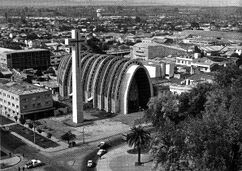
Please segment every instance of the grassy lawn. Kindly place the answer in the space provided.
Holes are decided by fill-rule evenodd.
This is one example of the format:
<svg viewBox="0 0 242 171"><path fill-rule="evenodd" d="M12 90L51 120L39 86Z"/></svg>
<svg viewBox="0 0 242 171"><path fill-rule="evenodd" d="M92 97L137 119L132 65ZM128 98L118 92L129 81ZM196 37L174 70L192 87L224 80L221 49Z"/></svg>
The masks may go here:
<svg viewBox="0 0 242 171"><path fill-rule="evenodd" d="M11 150L9 151L13 151L18 148L22 146L27 145L25 143L20 140L20 139L9 133L4 132L0 129L1 145L2 146L5 148Z"/></svg>
<svg viewBox="0 0 242 171"><path fill-rule="evenodd" d="M32 142L34 141L34 135L33 131L18 124L16 125L14 125L10 126L10 130L18 134ZM36 141L35 141L37 145L38 145L43 148L47 148L60 146L58 144L47 138L36 133L35 136Z"/></svg>
<svg viewBox="0 0 242 171"><path fill-rule="evenodd" d="M8 124L13 123L15 122L9 119L4 116L0 115L0 125Z"/></svg>

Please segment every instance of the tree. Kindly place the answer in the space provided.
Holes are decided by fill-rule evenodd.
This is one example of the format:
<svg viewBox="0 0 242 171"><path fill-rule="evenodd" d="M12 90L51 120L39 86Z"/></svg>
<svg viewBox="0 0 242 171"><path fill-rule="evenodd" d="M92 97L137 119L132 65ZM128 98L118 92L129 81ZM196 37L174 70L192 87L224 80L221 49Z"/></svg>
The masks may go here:
<svg viewBox="0 0 242 171"><path fill-rule="evenodd" d="M168 119L177 124L181 121L184 120L186 113L182 111L180 111L180 109L184 110L185 104L179 102L179 96L172 94L174 93L168 92L164 92L159 98L157 97L151 98L148 105L149 107L150 108L146 111L144 116L146 121L151 121L156 128L163 127L163 125L166 121Z"/></svg>
<svg viewBox="0 0 242 171"><path fill-rule="evenodd" d="M32 129L33 128L33 124L32 123L28 123L29 128Z"/></svg>
<svg viewBox="0 0 242 171"><path fill-rule="evenodd" d="M52 135L49 131L47 134L47 138L51 138L52 136Z"/></svg>
<svg viewBox="0 0 242 171"><path fill-rule="evenodd" d="M140 126L136 127L133 127L131 130L131 134L130 132L127 136L127 142L129 146L134 146L134 148L137 148L138 154L138 165L141 165L141 149L148 145L148 144L150 140L150 133L144 130L144 128Z"/></svg>
<svg viewBox="0 0 242 171"><path fill-rule="evenodd" d="M40 133L42 133L42 130L39 128L37 128L37 131Z"/></svg>
<svg viewBox="0 0 242 171"><path fill-rule="evenodd" d="M151 151L156 162L162 164L163 169L170 170L180 170L181 167L193 170L222 171L237 171L239 164L239 158L241 154L240 146L242 138L242 73L237 66L230 66L227 68L223 68L222 71L215 76L216 85L206 84L199 84L188 93L186 93L176 96L165 92L160 98L152 98L149 103L149 108L145 114L145 117L151 121L156 128L156 135L151 144Z"/></svg>
<svg viewBox="0 0 242 171"><path fill-rule="evenodd" d="M218 70L215 75L215 79L214 79L218 86L219 87L227 87L231 86L233 82L237 79L242 76L242 71L235 65L231 65L227 67L224 67Z"/></svg>
<svg viewBox="0 0 242 171"><path fill-rule="evenodd" d="M18 118L17 116L14 116L15 121L17 122Z"/></svg>
<svg viewBox="0 0 242 171"><path fill-rule="evenodd" d="M203 84L199 84L194 88L193 88L189 94L189 106L187 110L188 115L191 117L201 117L204 110L204 105L206 101L207 93L208 93L213 90L214 87L210 84L207 83Z"/></svg>
<svg viewBox="0 0 242 171"><path fill-rule="evenodd" d="M70 132L72 131L68 131L68 132L62 135L61 138L63 140L68 142L68 145L70 141L75 139L76 137L76 135L72 133Z"/></svg>
<svg viewBox="0 0 242 171"><path fill-rule="evenodd" d="M26 120L21 116L19 119L20 124L24 125L26 122Z"/></svg>
<svg viewBox="0 0 242 171"><path fill-rule="evenodd" d="M242 133L241 123L242 125L241 119L237 119L233 114L219 109L217 113L213 113L205 112L203 119L193 119L188 122L185 133L186 133L186 144L188 148L188 156L192 156L192 160L198 170L204 170L208 169L212 171L237 171L239 165L238 160L240 155L239 151L240 149L241 131Z"/></svg>

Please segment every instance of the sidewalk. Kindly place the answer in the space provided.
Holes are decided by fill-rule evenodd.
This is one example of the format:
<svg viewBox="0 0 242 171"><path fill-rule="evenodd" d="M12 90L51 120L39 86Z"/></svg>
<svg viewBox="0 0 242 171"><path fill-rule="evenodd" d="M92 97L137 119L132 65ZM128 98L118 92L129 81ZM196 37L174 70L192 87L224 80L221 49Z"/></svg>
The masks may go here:
<svg viewBox="0 0 242 171"><path fill-rule="evenodd" d="M117 148L110 151L108 151L108 153L103 156L102 156L101 160L98 160L97 167L97 171L150 171L152 167L152 161L150 161L150 158L148 154L141 154L141 162L145 163L141 166L135 166L135 162L137 162L138 154L129 154L127 151L132 148L130 147L126 144L125 145L121 145L117 147Z"/></svg>
<svg viewBox="0 0 242 171"><path fill-rule="evenodd" d="M3 165L7 167L5 168L0 169L2 170L6 170L10 168L8 167L11 167L19 163L23 158L23 157L19 155L16 155L13 157L1 160L0 161L0 165L5 164Z"/></svg>

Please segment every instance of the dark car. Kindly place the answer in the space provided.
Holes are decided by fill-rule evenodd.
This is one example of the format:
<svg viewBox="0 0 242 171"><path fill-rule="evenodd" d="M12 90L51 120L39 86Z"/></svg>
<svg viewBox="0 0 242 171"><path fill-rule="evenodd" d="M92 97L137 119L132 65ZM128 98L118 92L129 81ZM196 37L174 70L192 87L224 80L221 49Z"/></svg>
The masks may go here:
<svg viewBox="0 0 242 171"><path fill-rule="evenodd" d="M105 149L106 150L112 146L106 142L100 142L98 146L99 149Z"/></svg>

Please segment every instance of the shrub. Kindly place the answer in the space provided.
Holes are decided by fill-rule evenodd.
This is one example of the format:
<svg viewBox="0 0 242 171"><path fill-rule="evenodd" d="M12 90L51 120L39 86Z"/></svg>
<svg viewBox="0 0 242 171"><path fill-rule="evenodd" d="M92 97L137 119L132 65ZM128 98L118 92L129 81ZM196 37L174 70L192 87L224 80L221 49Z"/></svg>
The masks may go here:
<svg viewBox="0 0 242 171"><path fill-rule="evenodd" d="M28 123L28 126L31 130L33 128L33 124L32 123Z"/></svg>
<svg viewBox="0 0 242 171"><path fill-rule="evenodd" d="M26 120L22 117L20 117L19 120L20 124L24 125L26 122Z"/></svg>
<svg viewBox="0 0 242 171"><path fill-rule="evenodd" d="M47 134L47 138L51 138L52 136L52 134L48 132Z"/></svg>
<svg viewBox="0 0 242 171"><path fill-rule="evenodd" d="M18 118L17 116L14 116L15 121L17 122Z"/></svg>
<svg viewBox="0 0 242 171"><path fill-rule="evenodd" d="M42 133L42 130L39 128L37 128L38 133Z"/></svg>

